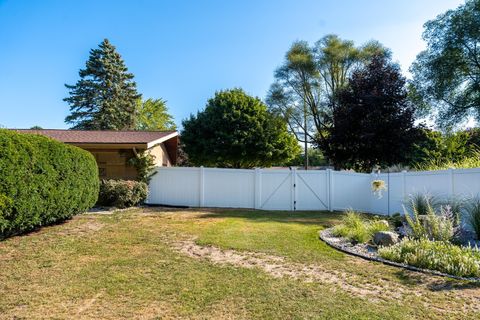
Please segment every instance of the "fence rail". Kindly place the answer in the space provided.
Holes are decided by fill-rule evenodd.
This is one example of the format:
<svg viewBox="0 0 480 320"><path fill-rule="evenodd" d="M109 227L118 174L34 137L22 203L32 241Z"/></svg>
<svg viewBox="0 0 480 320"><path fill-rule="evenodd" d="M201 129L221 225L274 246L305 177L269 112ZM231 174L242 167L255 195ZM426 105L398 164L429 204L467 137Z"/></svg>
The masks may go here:
<svg viewBox="0 0 480 320"><path fill-rule="evenodd" d="M381 214L390 214L403 211L402 205L411 193L426 192L444 197L465 197L476 196L480 190L480 169L455 169L436 171L410 172L370 174L328 170L264 169L239 169L158 167L150 183L150 192L147 202L151 204L203 207L251 208L269 210L343 210L349 208L356 210ZM378 179L383 180L387 183L387 189L380 198L372 193L371 182Z"/></svg>

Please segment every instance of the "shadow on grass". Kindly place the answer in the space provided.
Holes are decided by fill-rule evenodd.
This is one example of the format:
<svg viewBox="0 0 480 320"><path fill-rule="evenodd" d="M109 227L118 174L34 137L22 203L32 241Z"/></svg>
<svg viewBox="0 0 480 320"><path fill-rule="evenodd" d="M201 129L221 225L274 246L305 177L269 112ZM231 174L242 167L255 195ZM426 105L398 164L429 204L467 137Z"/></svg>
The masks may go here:
<svg viewBox="0 0 480 320"><path fill-rule="evenodd" d="M204 218L215 219L234 218L245 219L254 222L267 222L292 223L310 225L321 225L325 227L330 227L340 222L343 215L341 212L316 211L268 211L245 209L198 209L204 212L209 212L199 217L200 219Z"/></svg>
<svg viewBox="0 0 480 320"><path fill-rule="evenodd" d="M396 272L395 271L395 276L404 284L412 286L424 285L431 291L438 292L443 291L447 291L469 289L480 289L480 283L451 279L451 278L432 275L402 269Z"/></svg>

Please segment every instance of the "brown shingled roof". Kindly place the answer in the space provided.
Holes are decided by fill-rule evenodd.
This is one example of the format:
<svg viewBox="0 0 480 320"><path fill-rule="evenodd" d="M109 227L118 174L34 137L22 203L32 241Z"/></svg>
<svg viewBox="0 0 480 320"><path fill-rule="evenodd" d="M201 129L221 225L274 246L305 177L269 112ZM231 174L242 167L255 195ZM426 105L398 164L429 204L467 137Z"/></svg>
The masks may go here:
<svg viewBox="0 0 480 320"><path fill-rule="evenodd" d="M29 129L13 129L13 130L24 133L39 134L47 136L65 143L87 143L132 144L146 144L164 138L171 135L175 136L176 131L100 131L72 130L50 129L35 130Z"/></svg>

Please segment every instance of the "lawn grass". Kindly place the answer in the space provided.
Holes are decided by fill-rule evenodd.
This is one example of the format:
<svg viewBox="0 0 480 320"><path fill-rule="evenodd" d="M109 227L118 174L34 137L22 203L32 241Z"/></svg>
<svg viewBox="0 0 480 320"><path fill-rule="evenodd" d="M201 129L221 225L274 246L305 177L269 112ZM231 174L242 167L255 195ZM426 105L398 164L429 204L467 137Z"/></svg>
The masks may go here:
<svg viewBox="0 0 480 320"><path fill-rule="evenodd" d="M243 210L179 210L155 208L105 215L81 215L63 224L44 228L39 231L0 242L0 319L41 319L45 318L106 319L128 318L153 319L181 318L190 319L408 319L414 318L437 319L474 319L480 317L480 288L471 284L405 271L345 255L334 250L318 240L318 230L340 222L341 214L322 212L270 212ZM344 283L371 291L369 296L350 292L346 286L320 282L308 282L287 277L275 277L260 269L249 269L234 265L219 265L204 259L196 259L172 250L172 241L193 239L201 246L210 245L224 249L233 249L239 252L259 252L285 258L286 263L312 265L344 275ZM392 299L381 290L372 296L373 287L402 293Z"/></svg>

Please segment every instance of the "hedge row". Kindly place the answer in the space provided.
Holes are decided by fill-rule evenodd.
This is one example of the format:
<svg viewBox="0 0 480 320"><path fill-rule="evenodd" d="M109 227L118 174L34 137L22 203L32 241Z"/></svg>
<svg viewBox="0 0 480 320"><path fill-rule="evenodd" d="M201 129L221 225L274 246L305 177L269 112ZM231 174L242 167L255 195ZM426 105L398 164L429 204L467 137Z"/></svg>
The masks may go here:
<svg viewBox="0 0 480 320"><path fill-rule="evenodd" d="M0 130L0 238L3 238L67 219L90 208L96 203L99 190L98 170L95 159L90 153L79 148L62 143L43 136L19 133L7 130Z"/></svg>

